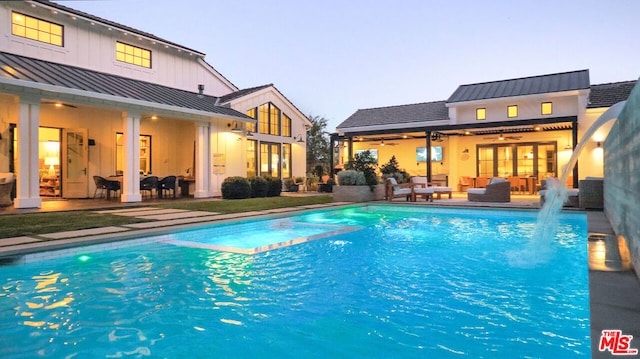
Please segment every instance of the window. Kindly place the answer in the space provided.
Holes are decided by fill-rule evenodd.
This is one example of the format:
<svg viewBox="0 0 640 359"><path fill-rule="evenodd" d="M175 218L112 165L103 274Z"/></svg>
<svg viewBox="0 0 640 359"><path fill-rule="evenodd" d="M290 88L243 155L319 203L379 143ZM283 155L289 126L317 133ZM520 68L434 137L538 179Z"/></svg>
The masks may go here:
<svg viewBox="0 0 640 359"><path fill-rule="evenodd" d="M287 115L283 113L282 116L282 136L287 137L291 137L291 120Z"/></svg>
<svg viewBox="0 0 640 359"><path fill-rule="evenodd" d="M256 119L257 109L255 108L253 108L246 111L246 115L254 119ZM256 131L256 124L254 123L248 123L246 124L247 128L247 131L254 132Z"/></svg>
<svg viewBox="0 0 640 359"><path fill-rule="evenodd" d="M119 61L143 67L147 68L151 68L151 51L144 49L131 45L119 42L116 42L116 59Z"/></svg>
<svg viewBox="0 0 640 359"><path fill-rule="evenodd" d="M486 108L477 108L476 111L476 119L479 120L485 120L486 118Z"/></svg>
<svg viewBox="0 0 640 359"><path fill-rule="evenodd" d="M151 135L139 135L139 151L140 169L141 173L146 174L151 174ZM124 170L124 137L122 133L116 133L116 174L122 174Z"/></svg>
<svg viewBox="0 0 640 359"><path fill-rule="evenodd" d="M13 11L12 16L12 34L18 36L62 47L63 45L63 26L43 20L39 19L19 13Z"/></svg>
<svg viewBox="0 0 640 359"><path fill-rule="evenodd" d="M247 157L247 177L252 177L257 176L257 140L247 140L247 149L246 153Z"/></svg>
<svg viewBox="0 0 640 359"><path fill-rule="evenodd" d="M511 105L507 107L507 112L508 118L513 118L518 117L518 106L516 105Z"/></svg>
<svg viewBox="0 0 640 359"><path fill-rule="evenodd" d="M516 176L527 177L531 176L535 177L539 180L557 176L557 142L534 142L532 143L504 144L505 145L479 145L477 148L477 171L478 177L503 177Z"/></svg>
<svg viewBox="0 0 640 359"><path fill-rule="evenodd" d="M280 144L268 143L260 143L260 172L261 176L270 176L275 178L279 178L280 172Z"/></svg>
<svg viewBox="0 0 640 359"><path fill-rule="evenodd" d="M292 164L291 149L291 144L283 144L282 147L282 178L291 178L292 176L291 168Z"/></svg>
<svg viewBox="0 0 640 359"><path fill-rule="evenodd" d="M541 104L541 114L544 115L551 115L553 111L552 102L545 102Z"/></svg>
<svg viewBox="0 0 640 359"><path fill-rule="evenodd" d="M281 113L279 109L271 103L267 103L260 106L258 110L259 116L259 133L266 134L275 135L280 136L280 115Z"/></svg>

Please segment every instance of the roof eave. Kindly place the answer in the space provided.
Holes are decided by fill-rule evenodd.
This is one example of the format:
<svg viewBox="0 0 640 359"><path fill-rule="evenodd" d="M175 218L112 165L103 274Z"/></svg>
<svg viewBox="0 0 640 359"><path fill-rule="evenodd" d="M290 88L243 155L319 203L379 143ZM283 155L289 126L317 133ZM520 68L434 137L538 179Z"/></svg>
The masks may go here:
<svg viewBox="0 0 640 359"><path fill-rule="evenodd" d="M588 95L591 88L586 88L584 89L578 89L565 91L553 92L548 92L515 96L510 96L490 98L467 101L450 102L446 102L445 106L449 108L451 107L469 105L485 104L489 103L502 102L508 99L512 99L525 100L537 98L547 98L560 97L571 96Z"/></svg>
<svg viewBox="0 0 640 359"><path fill-rule="evenodd" d="M445 120L424 121L414 122L398 123L382 125L364 126L344 127L340 128L336 128L336 132L341 133L339 134L369 131L389 130L394 129L406 129L424 127L447 125L449 124L449 119Z"/></svg>
<svg viewBox="0 0 640 359"><path fill-rule="evenodd" d="M0 78L0 85L4 85L3 87L25 88L37 91L44 95L67 95L102 101L115 104L134 107L151 108L181 114L206 118L218 118L246 122L254 122L254 120L238 112L238 116L221 113L205 111L182 107L147 101L99 93L83 90L16 79Z"/></svg>

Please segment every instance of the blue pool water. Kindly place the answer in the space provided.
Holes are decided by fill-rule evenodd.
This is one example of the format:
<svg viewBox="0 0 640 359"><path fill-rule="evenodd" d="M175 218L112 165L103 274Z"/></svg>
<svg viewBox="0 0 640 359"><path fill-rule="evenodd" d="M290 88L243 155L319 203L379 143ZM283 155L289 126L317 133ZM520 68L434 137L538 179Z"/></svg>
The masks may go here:
<svg viewBox="0 0 640 359"><path fill-rule="evenodd" d="M234 227L224 225L208 228L209 237L192 231L146 239L142 245L134 241L114 250L84 248L66 256L0 268L0 358L164 357L223 358L496 358L508 357L555 358L590 357L586 216L582 214L561 214L559 232L550 249L543 251L546 260L527 265L526 256L540 256L532 251L531 236L537 214L532 212L472 210L379 206L366 206L308 213L286 219L291 226L315 228L302 236L317 239L251 255L200 248L188 243L216 244L214 237ZM263 238L274 221L246 221L241 225L263 228ZM318 228L353 230L326 237ZM262 241L245 246L266 245Z"/></svg>

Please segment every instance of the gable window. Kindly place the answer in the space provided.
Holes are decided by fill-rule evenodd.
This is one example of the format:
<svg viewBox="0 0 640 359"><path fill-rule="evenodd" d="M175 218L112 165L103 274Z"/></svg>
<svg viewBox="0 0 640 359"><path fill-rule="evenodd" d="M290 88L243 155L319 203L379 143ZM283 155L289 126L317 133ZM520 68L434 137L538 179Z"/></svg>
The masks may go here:
<svg viewBox="0 0 640 359"><path fill-rule="evenodd" d="M485 120L486 118L486 108L477 108L476 111L476 120Z"/></svg>
<svg viewBox="0 0 640 359"><path fill-rule="evenodd" d="M63 26L50 22L15 12L12 12L12 34L18 36L61 47L63 46Z"/></svg>
<svg viewBox="0 0 640 359"><path fill-rule="evenodd" d="M551 115L553 111L552 102L543 102L541 105L541 114L544 115Z"/></svg>
<svg viewBox="0 0 640 359"><path fill-rule="evenodd" d="M151 51L138 47L120 42L116 42L116 60L127 63L147 68L151 68Z"/></svg>
<svg viewBox="0 0 640 359"><path fill-rule="evenodd" d="M508 118L513 118L518 117L518 106L516 105L511 105L507 107L507 112Z"/></svg>
<svg viewBox="0 0 640 359"><path fill-rule="evenodd" d="M287 137L291 137L291 120L287 115L283 113L282 116L282 136Z"/></svg>
<svg viewBox="0 0 640 359"><path fill-rule="evenodd" d="M246 115L254 119L256 119L257 109L258 108L253 108L246 111ZM251 132L255 132L256 130L256 124L247 122L246 124L247 128L247 131Z"/></svg>
<svg viewBox="0 0 640 359"><path fill-rule="evenodd" d="M259 111L259 133L280 136L280 119L281 111L276 106L269 102L259 106L258 113Z"/></svg>

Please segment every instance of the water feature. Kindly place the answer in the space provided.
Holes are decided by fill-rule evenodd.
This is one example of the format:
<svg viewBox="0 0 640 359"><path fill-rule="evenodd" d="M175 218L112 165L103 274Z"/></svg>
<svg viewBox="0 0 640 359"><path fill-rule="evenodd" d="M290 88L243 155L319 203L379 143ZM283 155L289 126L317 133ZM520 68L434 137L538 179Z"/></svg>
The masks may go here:
<svg viewBox="0 0 640 359"><path fill-rule="evenodd" d="M567 198L567 192L566 179L573 169L583 148L598 129L606 123L617 119L627 101L622 101L612 106L603 113L587 130L575 148L568 162L563 168L560 178L558 180L552 179L548 179L546 184L547 191L545 197L545 202L539 213L533 237L524 250L536 254L531 256L532 260L529 264L536 265L536 260L539 262L544 261L549 247L549 243L553 240L557 229L557 223L556 218Z"/></svg>

